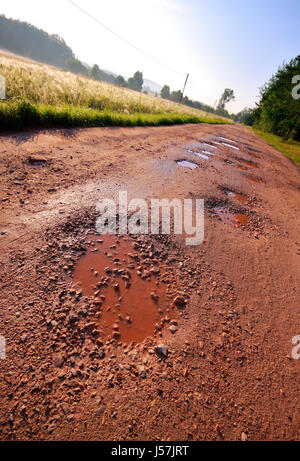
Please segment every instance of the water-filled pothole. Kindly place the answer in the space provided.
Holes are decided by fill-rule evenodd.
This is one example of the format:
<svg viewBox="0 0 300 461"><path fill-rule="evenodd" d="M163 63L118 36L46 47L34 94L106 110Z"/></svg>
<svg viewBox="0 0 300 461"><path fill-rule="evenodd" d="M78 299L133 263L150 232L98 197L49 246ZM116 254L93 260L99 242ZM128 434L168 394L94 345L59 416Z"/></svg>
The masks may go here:
<svg viewBox="0 0 300 461"><path fill-rule="evenodd" d="M232 149L234 149L239 151L241 149L238 147L225 142L221 142L221 145L223 145Z"/></svg>
<svg viewBox="0 0 300 461"><path fill-rule="evenodd" d="M101 337L108 339L116 339L123 343L140 342L149 336L153 336L163 327L166 314L176 318L176 308L169 302L165 284L160 283L160 268L157 261L153 257L150 249L146 250L128 236L110 235L101 236L97 235L89 236L86 241L87 252L78 262L74 272L74 282L80 286L84 295L88 297L90 302L97 307L98 315L96 321Z"/></svg>
<svg viewBox="0 0 300 461"><path fill-rule="evenodd" d="M177 160L176 162L178 165L192 169L194 169L198 168L198 165L195 163L188 160Z"/></svg>
<svg viewBox="0 0 300 461"><path fill-rule="evenodd" d="M244 196L235 192L231 191L228 191L226 192L229 197L231 197L235 198L241 202L246 202L248 201L247 197Z"/></svg>
<svg viewBox="0 0 300 461"><path fill-rule="evenodd" d="M223 223L239 227L243 227L248 225L249 220L248 216L242 213L234 213L230 212L227 208L221 207L216 207L215 206L214 211L221 220Z"/></svg>
<svg viewBox="0 0 300 461"><path fill-rule="evenodd" d="M249 179L254 182L259 183L263 183L266 182L262 179L254 176L248 176Z"/></svg>
<svg viewBox="0 0 300 461"><path fill-rule="evenodd" d="M222 136L218 136L217 139L224 140L222 141L232 142L236 143L237 142L233 140Z"/></svg>
<svg viewBox="0 0 300 461"><path fill-rule="evenodd" d="M198 156L198 157L202 158L206 160L210 159L209 158L208 156L200 152L189 149L187 150L190 154L191 153Z"/></svg>

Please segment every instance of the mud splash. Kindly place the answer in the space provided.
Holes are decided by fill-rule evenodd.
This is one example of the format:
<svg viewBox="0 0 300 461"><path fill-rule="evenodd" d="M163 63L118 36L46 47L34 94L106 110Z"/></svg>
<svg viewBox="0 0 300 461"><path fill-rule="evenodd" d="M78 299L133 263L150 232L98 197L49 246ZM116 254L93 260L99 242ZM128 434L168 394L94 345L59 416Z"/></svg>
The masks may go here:
<svg viewBox="0 0 300 461"><path fill-rule="evenodd" d="M163 317L175 308L168 303L165 285L161 284L159 280L160 269L153 259L142 265L143 259L139 250L139 245L127 236L106 235L101 237L94 235L87 238L86 244L88 248L87 252L78 262L74 272L74 282L80 286L84 295L89 297L89 302L97 306L98 314L96 321L101 336L107 340L114 339L126 344L133 342L137 343L142 341L149 336L154 336L164 325ZM170 313L172 317L176 316L176 312Z"/></svg>
<svg viewBox="0 0 300 461"><path fill-rule="evenodd" d="M221 207L216 207L215 206L214 211L224 224L225 224L238 227L244 227L248 225L249 219L246 214L238 213L234 213L230 212L227 208Z"/></svg>

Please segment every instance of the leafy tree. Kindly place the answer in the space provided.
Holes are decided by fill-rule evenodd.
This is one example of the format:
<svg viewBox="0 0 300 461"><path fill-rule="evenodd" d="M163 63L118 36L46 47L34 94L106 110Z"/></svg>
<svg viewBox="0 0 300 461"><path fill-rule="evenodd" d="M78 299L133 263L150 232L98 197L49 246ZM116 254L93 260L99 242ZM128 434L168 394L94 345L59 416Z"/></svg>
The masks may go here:
<svg viewBox="0 0 300 461"><path fill-rule="evenodd" d="M119 75L115 80L115 84L118 86L123 87L127 87L127 84L123 76Z"/></svg>
<svg viewBox="0 0 300 461"><path fill-rule="evenodd" d="M144 81L143 80L143 76L142 72L138 71L136 71L133 77L128 79L128 87L133 90L138 91L142 91Z"/></svg>
<svg viewBox="0 0 300 461"><path fill-rule="evenodd" d="M171 100L175 102L180 102L182 97L182 93L179 89L178 91L172 91L171 96Z"/></svg>
<svg viewBox="0 0 300 461"><path fill-rule="evenodd" d="M165 99L168 99L169 100L171 96L170 91L170 87L168 85L164 85L161 91L160 96Z"/></svg>
<svg viewBox="0 0 300 461"><path fill-rule="evenodd" d="M101 72L99 67L96 63L89 71L88 73L90 78L97 80L101 80Z"/></svg>
<svg viewBox="0 0 300 461"><path fill-rule="evenodd" d="M260 100L254 112L254 116L255 120L254 125L264 131L271 132L287 139L292 139L300 141L300 100L293 97L293 90L295 86L293 82L294 77L300 74L300 55L286 64L284 63L265 85L260 89Z"/></svg>
<svg viewBox="0 0 300 461"><path fill-rule="evenodd" d="M225 105L231 101L231 100L235 100L234 92L232 89L226 88L223 93L219 101L217 106L217 110L225 110Z"/></svg>
<svg viewBox="0 0 300 461"><path fill-rule="evenodd" d="M246 125L251 126L253 125L254 121L253 109L245 108L244 109L235 115L234 119L235 121Z"/></svg>
<svg viewBox="0 0 300 461"><path fill-rule="evenodd" d="M86 75L87 73L87 69L78 59L74 58L70 58L66 61L66 65L67 69L74 73Z"/></svg>

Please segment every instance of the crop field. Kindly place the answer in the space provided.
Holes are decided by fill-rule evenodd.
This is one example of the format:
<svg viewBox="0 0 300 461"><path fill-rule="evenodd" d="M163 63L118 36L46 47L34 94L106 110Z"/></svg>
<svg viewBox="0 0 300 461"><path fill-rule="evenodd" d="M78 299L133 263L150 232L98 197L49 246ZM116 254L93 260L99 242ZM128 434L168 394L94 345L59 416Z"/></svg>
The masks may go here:
<svg viewBox="0 0 300 461"><path fill-rule="evenodd" d="M0 74L6 81L6 100L0 102L0 129L13 128L22 128L26 126L40 125L45 126L94 126L117 125L127 126L142 125L157 125L181 123L231 123L227 119L150 95L115 86L104 82L100 82L89 78L42 64L1 51L0 56Z"/></svg>

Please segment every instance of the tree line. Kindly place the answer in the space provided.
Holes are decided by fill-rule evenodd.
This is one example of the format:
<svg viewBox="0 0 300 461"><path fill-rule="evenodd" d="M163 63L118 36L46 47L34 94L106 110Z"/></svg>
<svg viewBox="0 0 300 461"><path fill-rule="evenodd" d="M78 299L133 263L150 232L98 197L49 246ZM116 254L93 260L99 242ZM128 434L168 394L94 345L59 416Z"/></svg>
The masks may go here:
<svg viewBox="0 0 300 461"><path fill-rule="evenodd" d="M201 110L211 113L214 113L225 117L232 118L228 111L225 109L225 105L230 101L235 99L234 92L232 89L225 89L218 103L216 108L205 104L201 102L192 100L185 96L183 97L182 90L173 91L171 92L169 85L164 85L161 91L160 96L165 99L175 102L179 103L180 102L185 105Z"/></svg>
<svg viewBox="0 0 300 461"><path fill-rule="evenodd" d="M263 131L272 133L287 139L300 140L300 55L279 67L277 72L273 75L267 83L260 88L260 99L254 109L246 108L235 116L235 120L241 123L255 127Z"/></svg>

